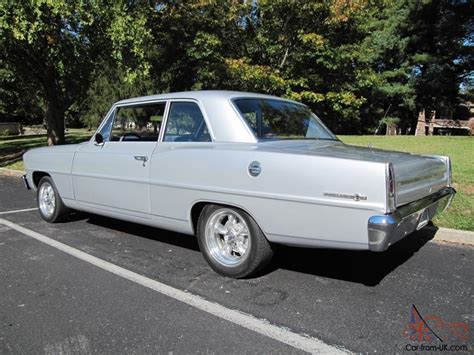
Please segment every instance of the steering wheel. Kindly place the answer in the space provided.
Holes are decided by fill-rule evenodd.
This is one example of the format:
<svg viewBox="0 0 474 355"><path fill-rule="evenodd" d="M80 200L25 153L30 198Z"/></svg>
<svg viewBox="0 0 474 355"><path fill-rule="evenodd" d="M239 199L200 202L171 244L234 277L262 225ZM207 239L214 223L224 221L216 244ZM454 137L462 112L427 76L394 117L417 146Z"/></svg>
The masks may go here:
<svg viewBox="0 0 474 355"><path fill-rule="evenodd" d="M120 137L119 141L138 141L142 140L142 137L139 135L135 133L131 132L127 133L124 134L124 135ZM133 139L126 139L129 137L133 137Z"/></svg>

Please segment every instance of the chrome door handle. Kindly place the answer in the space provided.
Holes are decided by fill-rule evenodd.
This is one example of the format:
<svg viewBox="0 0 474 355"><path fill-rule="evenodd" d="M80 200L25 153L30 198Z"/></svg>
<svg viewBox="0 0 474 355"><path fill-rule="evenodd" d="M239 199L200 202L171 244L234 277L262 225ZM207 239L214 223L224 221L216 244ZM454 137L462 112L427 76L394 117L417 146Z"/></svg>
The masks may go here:
<svg viewBox="0 0 474 355"><path fill-rule="evenodd" d="M134 156L134 159L138 161L142 161L143 163L144 168L147 161L148 161L148 157L146 156Z"/></svg>

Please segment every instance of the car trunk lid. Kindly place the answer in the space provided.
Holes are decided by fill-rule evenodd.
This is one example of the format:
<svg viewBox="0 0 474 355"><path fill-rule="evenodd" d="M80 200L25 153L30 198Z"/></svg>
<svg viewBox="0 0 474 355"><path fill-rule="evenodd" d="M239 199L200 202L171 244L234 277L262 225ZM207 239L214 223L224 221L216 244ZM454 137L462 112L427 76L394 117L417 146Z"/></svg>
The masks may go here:
<svg viewBox="0 0 474 355"><path fill-rule="evenodd" d="M433 156L424 156L401 152L388 151L370 148L347 145L337 141L280 141L268 144L281 149L295 153L332 157L336 158L367 161L385 163L392 163L395 175L396 191L396 206L401 206L416 200L420 199L438 191L449 184L449 172L442 158Z"/></svg>

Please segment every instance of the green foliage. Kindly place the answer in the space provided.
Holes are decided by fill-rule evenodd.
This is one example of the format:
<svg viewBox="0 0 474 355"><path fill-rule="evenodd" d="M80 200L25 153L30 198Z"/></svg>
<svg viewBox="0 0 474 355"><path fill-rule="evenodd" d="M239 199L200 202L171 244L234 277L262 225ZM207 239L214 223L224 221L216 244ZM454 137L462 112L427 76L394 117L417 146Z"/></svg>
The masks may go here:
<svg viewBox="0 0 474 355"><path fill-rule="evenodd" d="M402 129L415 127L419 109L432 110L441 110L455 107L460 99L460 86L472 80L473 57L472 56L474 28L474 3L470 1L415 1L403 0L401 1L386 1L383 7L371 7L368 17L360 19L362 26L366 31L363 46L370 49L366 54L365 61L376 70L380 80L367 99L371 106L367 108L367 113L374 112L375 107L391 108L388 113L399 118Z"/></svg>
<svg viewBox="0 0 474 355"><path fill-rule="evenodd" d="M45 119L53 143L61 142L62 123L65 117L69 125L84 123L90 128L95 127L114 101L123 98L162 92L203 89L221 89L253 91L285 96L308 104L337 133L358 133L371 132L389 117L406 131L409 127L414 128L419 110L453 108L461 99L460 86L472 87L474 16L472 1L348 0L312 1L261 0L256 2L232 0L212 1L131 1L123 2L67 0L50 1L19 2L0 2L0 119L11 118L25 122L38 122Z"/></svg>
<svg viewBox="0 0 474 355"><path fill-rule="evenodd" d="M120 68L124 70L124 74L122 78L125 84L131 84L139 80L149 77L150 63L146 60L147 48L152 38L151 30L147 25L147 21L146 12L154 10L145 5L141 6L136 5L132 2L121 4L119 1L118 5L113 6L111 10L111 23L106 29L112 45L111 54L113 58Z"/></svg>
<svg viewBox="0 0 474 355"><path fill-rule="evenodd" d="M117 68L111 68L99 70L99 74L93 80L87 94L87 100L82 101L77 110L84 125L89 129L96 129L111 107L113 103L122 99L153 94L154 92L151 86L151 82L147 79L135 80L130 82L131 77L126 73Z"/></svg>
<svg viewBox="0 0 474 355"><path fill-rule="evenodd" d="M44 119L44 104L40 98L38 86L32 82L18 76L3 64L0 68L0 122L20 122L24 125L29 124L41 124Z"/></svg>
<svg viewBox="0 0 474 355"><path fill-rule="evenodd" d="M88 88L92 72L98 59L107 47L101 34L107 21L108 9L96 3L79 1L74 2L64 1L53 1L17 2L2 1L0 5L0 59L4 68L19 78L19 91L24 90L22 84L28 82L32 88L37 89L38 101L43 102L49 137L51 145L64 142L64 120L66 112L79 98L83 97Z"/></svg>
<svg viewBox="0 0 474 355"><path fill-rule="evenodd" d="M12 132L8 129L0 129L0 137L7 136L13 135L12 134Z"/></svg>

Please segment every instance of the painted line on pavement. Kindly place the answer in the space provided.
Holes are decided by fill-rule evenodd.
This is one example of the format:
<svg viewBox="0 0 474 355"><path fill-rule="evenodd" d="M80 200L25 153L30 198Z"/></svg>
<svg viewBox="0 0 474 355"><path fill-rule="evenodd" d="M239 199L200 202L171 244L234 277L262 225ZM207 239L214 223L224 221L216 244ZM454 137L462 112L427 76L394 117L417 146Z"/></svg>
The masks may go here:
<svg viewBox="0 0 474 355"><path fill-rule="evenodd" d="M21 209L17 210L7 211L0 212L0 215L3 215L17 213L25 212L37 210L38 208L34 207L36 208Z"/></svg>
<svg viewBox="0 0 474 355"><path fill-rule="evenodd" d="M217 303L206 300L201 297L178 289L136 273L86 253L82 251L62 243L36 232L4 219L0 218L0 223L8 227L21 233L95 266L148 288L220 318L228 321L255 332L286 344L298 349L311 353L326 353L330 354L345 353L349 352L343 348L329 345L315 338L298 334L270 323L266 320L257 318L249 314L236 310L230 309Z"/></svg>

